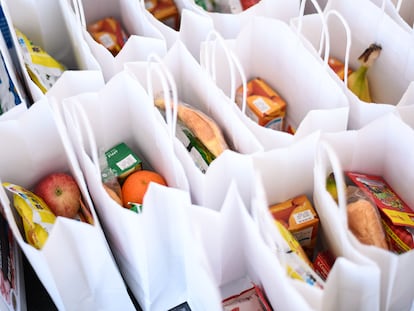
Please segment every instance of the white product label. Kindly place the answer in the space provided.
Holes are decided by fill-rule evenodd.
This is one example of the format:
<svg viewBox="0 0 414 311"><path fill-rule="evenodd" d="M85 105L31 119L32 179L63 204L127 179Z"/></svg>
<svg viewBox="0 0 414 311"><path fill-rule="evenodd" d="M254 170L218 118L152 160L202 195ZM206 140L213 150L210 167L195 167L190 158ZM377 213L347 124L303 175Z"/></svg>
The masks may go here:
<svg viewBox="0 0 414 311"><path fill-rule="evenodd" d="M306 210L301 212L300 212L293 215L296 223L299 224L303 224L301 223L307 222L315 218L310 210Z"/></svg>
<svg viewBox="0 0 414 311"><path fill-rule="evenodd" d="M99 37L100 41L105 47L109 49L110 48L114 46L115 44L111 36L110 35L105 33L106 34L103 34Z"/></svg>
<svg viewBox="0 0 414 311"><path fill-rule="evenodd" d="M130 153L128 156L124 158L120 161L119 161L115 164L122 170L124 170L132 166L137 163L137 161Z"/></svg>
<svg viewBox="0 0 414 311"><path fill-rule="evenodd" d="M240 1L241 0L229 0L229 2L230 12L234 14L239 13L243 11Z"/></svg>
<svg viewBox="0 0 414 311"><path fill-rule="evenodd" d="M155 8L155 2L152 0L145 0L144 5L145 3L145 7L147 10L151 10Z"/></svg>
<svg viewBox="0 0 414 311"><path fill-rule="evenodd" d="M253 104L258 108L260 112L264 113L268 111L270 108L270 106L262 99L264 98L259 97L253 101Z"/></svg>
<svg viewBox="0 0 414 311"><path fill-rule="evenodd" d="M293 234L299 243L300 244L303 246L309 246L311 245L311 241L313 229L313 226L309 226L309 227L302 230L298 231Z"/></svg>

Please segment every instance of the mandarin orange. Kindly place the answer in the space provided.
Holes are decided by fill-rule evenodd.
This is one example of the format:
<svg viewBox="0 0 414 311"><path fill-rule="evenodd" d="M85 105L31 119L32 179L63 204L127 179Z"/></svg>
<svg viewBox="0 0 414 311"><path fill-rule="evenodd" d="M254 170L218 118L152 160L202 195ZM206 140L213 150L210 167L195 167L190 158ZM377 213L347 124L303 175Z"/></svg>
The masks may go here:
<svg viewBox="0 0 414 311"><path fill-rule="evenodd" d="M167 183L163 177L159 174L153 171L147 170L139 170L134 172L127 177L122 186L122 194L123 206L126 208L130 208L130 203L137 203L142 204L144 196L151 181L162 185L167 186Z"/></svg>

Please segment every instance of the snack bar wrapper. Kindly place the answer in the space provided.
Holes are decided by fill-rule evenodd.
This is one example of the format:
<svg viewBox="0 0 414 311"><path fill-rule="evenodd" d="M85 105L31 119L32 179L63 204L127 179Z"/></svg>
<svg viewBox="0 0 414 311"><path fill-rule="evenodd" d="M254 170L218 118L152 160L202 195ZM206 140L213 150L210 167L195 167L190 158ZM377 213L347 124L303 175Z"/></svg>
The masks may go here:
<svg viewBox="0 0 414 311"><path fill-rule="evenodd" d="M14 202L14 206L18 212L22 219L27 242L40 250L46 241L56 219L56 217L43 200L33 193L26 189L20 186L5 182L3 185L7 190L13 193Z"/></svg>
<svg viewBox="0 0 414 311"><path fill-rule="evenodd" d="M19 29L15 29L25 65L29 75L32 80L40 89L45 94L55 83L66 69L66 67L51 56L39 46L35 44L24 34Z"/></svg>

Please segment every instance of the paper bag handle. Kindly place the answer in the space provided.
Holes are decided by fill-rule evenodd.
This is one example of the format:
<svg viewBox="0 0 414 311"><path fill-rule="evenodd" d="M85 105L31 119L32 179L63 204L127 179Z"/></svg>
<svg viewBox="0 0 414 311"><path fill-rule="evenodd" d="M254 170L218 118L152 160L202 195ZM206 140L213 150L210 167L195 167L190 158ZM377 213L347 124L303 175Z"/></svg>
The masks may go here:
<svg viewBox="0 0 414 311"><path fill-rule="evenodd" d="M398 0L395 6L397 12L400 12L402 4L402 0ZM383 0L384 3L386 0Z"/></svg>
<svg viewBox="0 0 414 311"><path fill-rule="evenodd" d="M396 1L395 6L393 2L390 3L395 7L395 8L397 12L399 12L401 8L402 2L402 0L397 0L397 3ZM383 12L384 14L385 10L386 2L390 0L382 0L381 9Z"/></svg>
<svg viewBox="0 0 414 311"><path fill-rule="evenodd" d="M255 174L254 183L256 190L254 193L252 200L252 207L251 211L252 217L258 228L261 236L267 246L276 254L282 265L286 265L288 261L286 254L288 249L284 246L286 245L284 241L274 223L273 218L268 208L261 203L255 204L255 201L264 202L267 204L267 201L262 179L259 172L256 170Z"/></svg>
<svg viewBox="0 0 414 311"><path fill-rule="evenodd" d="M74 131L78 140L77 144L78 142L85 150L85 142L82 133L81 128L86 132L86 142L89 146L90 152L90 157L93 164L96 170L99 175L101 170L99 163L100 164L97 146L95 136L92 129L91 125L84 108L79 102L75 100L69 104L63 104L62 107L66 120L71 120L67 123L73 124L72 128Z"/></svg>
<svg viewBox="0 0 414 311"><path fill-rule="evenodd" d="M176 84L174 78L169 70L158 55L154 53L150 53L147 58L147 63L148 67L147 74L147 92L153 104L154 98L152 81L153 77L153 70L156 70L162 86L165 106L166 118L166 124L167 122L170 137L171 141L175 137L177 120L178 100L177 89ZM157 63L158 66L154 66L153 63Z"/></svg>
<svg viewBox="0 0 414 311"><path fill-rule="evenodd" d="M335 182L337 186L338 198L338 205L339 211L341 215L341 220L344 221L344 224L347 228L347 215L346 198L345 187L342 185L345 185L345 181L344 177L343 170L338 157L331 145L324 141L320 141L316 150L315 163L315 174L325 173L325 174L329 171L326 165L329 163L335 178ZM326 181L326 175L324 181Z"/></svg>
<svg viewBox="0 0 414 311"><path fill-rule="evenodd" d="M326 28L326 32L324 33L326 37L324 38L325 42L325 56L329 58L330 50L330 45L329 30L327 26L327 22L328 18L332 15L336 16L341 22L342 23L346 33L346 44L344 62L344 83L347 87L348 76L347 74L349 66L349 59L351 44L351 31L347 21L346 20L337 10L331 9L326 13L325 18ZM326 64L328 60L329 59L325 59Z"/></svg>
<svg viewBox="0 0 414 311"><path fill-rule="evenodd" d="M348 78L346 73L348 72L349 64L349 58L351 43L351 33L350 28L345 18L336 10L332 9L328 11L325 15L316 0L311 0L316 9L317 13L321 18L322 26L322 30L320 44L318 54L320 55L322 51L322 47L325 46L324 57L324 64L327 68L330 52L330 36L327 21L331 15L335 15L340 21L343 25L346 33L346 39L347 37L346 46L344 64L344 84L347 85ZM306 0L301 2L300 8L299 19L297 30L298 33L301 33L302 25L302 19L304 15L304 11Z"/></svg>
<svg viewBox="0 0 414 311"><path fill-rule="evenodd" d="M236 67L241 79L242 83L242 111L244 115L246 110L247 86L247 80L242 66L237 56L231 50L226 47L224 40L220 33L215 30L211 30L207 35L205 42L213 41L214 43L211 50L206 48L210 45L206 45L204 57L201 57L201 66L205 69L207 73L212 79L216 84L216 68L215 64L216 48L216 43L219 43L222 48L224 52L230 68L230 98L231 102L235 102L236 94L235 75L235 71L234 67Z"/></svg>
<svg viewBox="0 0 414 311"><path fill-rule="evenodd" d="M82 0L72 0L72 4L74 9L74 12L78 20L83 28L86 29L86 20Z"/></svg>
<svg viewBox="0 0 414 311"><path fill-rule="evenodd" d="M311 0L311 1L315 8L317 12L317 13L321 19L322 27L322 31L319 49L318 54L320 55L323 49L323 42L324 38L329 38L328 30L327 28L326 21L323 16L323 12L319 4L316 0ZM298 21L297 32L299 34L301 34L304 14L305 14L305 7L307 0L302 0L300 4ZM324 59L326 67L328 65L327 61L329 55L327 50L325 48L325 55L323 59Z"/></svg>

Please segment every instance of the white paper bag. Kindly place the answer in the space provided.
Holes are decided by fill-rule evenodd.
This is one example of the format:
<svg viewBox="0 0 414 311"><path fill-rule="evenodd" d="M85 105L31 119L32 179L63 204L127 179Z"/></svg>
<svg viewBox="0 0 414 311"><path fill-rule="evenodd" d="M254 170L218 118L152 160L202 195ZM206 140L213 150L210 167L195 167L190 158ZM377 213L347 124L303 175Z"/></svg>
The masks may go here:
<svg viewBox="0 0 414 311"><path fill-rule="evenodd" d="M175 188L162 186L155 184L150 184L143 205L143 211L141 215L136 215L139 220L136 224L140 226L139 230L142 237L138 239L134 245L140 252L137 264L140 268L138 272L142 279L140 284L145 290L139 298L143 310L167 310L186 302L192 310L221 310L221 298L205 253L199 238L194 232L194 224L188 211L191 206L189 193Z"/></svg>
<svg viewBox="0 0 414 311"><path fill-rule="evenodd" d="M68 94L72 95L87 90L95 90L96 86L94 79L90 80L90 76L84 77L84 71L87 71L86 75L95 75L99 81L101 74L99 64L91 53L84 40L74 14L71 12L70 7L66 0L53 1L49 0L35 1L11 0L3 0L1 4L5 14L7 26L9 28L13 46L9 47L15 54L16 68L21 71L22 77L27 89L29 100L29 105L41 99L44 95L40 88L35 84L29 76L24 63L23 57L14 28L15 26L31 40L67 68L57 81L63 80L58 84L54 84L49 91L53 91L53 95L58 99Z"/></svg>
<svg viewBox="0 0 414 311"><path fill-rule="evenodd" d="M127 310L135 310L105 237L88 192L86 184L73 150L63 127L63 123L53 111L49 102L45 99L36 103L14 120L0 121L2 153L2 160L0 166L0 177L2 182L10 182L24 187L31 190L38 181L49 173L61 171L68 172L75 178L80 188L84 202L90 209L94 221L93 225L67 218L57 217L51 232L43 248L39 250L28 244L23 237L22 229L19 225L19 217L13 206L12 195L1 186L0 199L14 236L26 257L59 310L87 310L94 309L117 310L121 308Z"/></svg>
<svg viewBox="0 0 414 311"><path fill-rule="evenodd" d="M344 94L322 65L305 47L293 31L283 22L273 19L261 17L255 17L242 29L236 39L225 41L227 48L232 53L240 64L242 75L234 74L225 53L226 49L217 49L213 68L216 72L215 79L217 85L229 98L235 98L235 88L243 85L242 74L247 81L254 78L260 77L272 87L287 103L285 122L287 127L291 126L296 132L294 136L285 132L259 128L244 116L244 121L268 150L274 148L285 146L295 140L305 136L316 130L331 131L344 130L347 126L349 105ZM202 64L208 64L209 52L209 46L213 42L206 41L201 56ZM241 110L237 106L233 105L234 110Z"/></svg>
<svg viewBox="0 0 414 311"><path fill-rule="evenodd" d="M252 287L252 281L262 288L273 310L312 310L308 304L286 279L285 274L273 251L266 245L261 237L240 196L236 186L233 182L228 188L227 194L217 211L199 206L193 206L190 210L192 222L209 261L216 284L220 290L221 300Z"/></svg>
<svg viewBox="0 0 414 311"><path fill-rule="evenodd" d="M414 202L413 193L410 186L410 182L413 178L412 163L413 159L411 146L414 139L414 131L393 114L388 114L373 121L358 131L345 131L341 133L324 133L321 139L331 146L334 156L339 164L338 170L357 172L382 176L394 190L409 206L413 206ZM346 228L345 205L339 207L324 188L328 167L317 175L315 170L315 195L318 199L317 204L318 210L323 210L332 220L332 238L342 241L343 245L349 245L358 252L368 257L378 265L381 271L381 299L380 310L409 310L414 300L414 294L411 287L414 280L414 275L410 265L413 259L414 250L398 255L375 247L361 244ZM344 194L338 198L345 200ZM398 134L398 140L394 139Z"/></svg>
<svg viewBox="0 0 414 311"><path fill-rule="evenodd" d="M122 273L133 294L142 306L150 306L157 298L160 293L155 282L148 275L148 268L153 262L147 262L142 253L147 251L147 237L144 231L145 225L142 216L119 205L109 197L102 185L101 171L99 165L99 152L108 150L121 142L125 142L131 149L143 162L143 168L154 170L163 176L169 186L187 191L189 188L188 181L182 168L174 154L170 137L166 128L161 126L163 121L155 109L145 90L135 79L125 72L121 72L113 77L99 93L89 93L65 99L63 112L71 139L91 196L94 200L97 212L102 222L107 237ZM151 240L148 241L149 248Z"/></svg>
<svg viewBox="0 0 414 311"><path fill-rule="evenodd" d="M414 21L412 11L412 5L410 1L394 0L370 0L379 7L404 29L410 33L412 33L413 28L412 27Z"/></svg>
<svg viewBox="0 0 414 311"><path fill-rule="evenodd" d="M166 56L160 60L162 64L170 74L176 86L176 90L170 90L177 95L178 100L183 102L203 112L208 116L213 119L221 130L230 149L243 154L249 154L263 150L261 145L248 129L233 112L232 105L227 98L216 86L206 74L197 62L191 55L182 42L178 40L174 46L170 48ZM183 144L175 138L176 153L180 160L186 172L187 177L190 182L190 190L192 194L193 203L200 204L205 204L208 196L209 198L208 189L205 183L206 177L196 165ZM130 73L148 89L147 80L147 73L151 68L147 62L134 62L126 65L125 70ZM164 89L159 80L154 81L153 92L155 98L157 94L170 91ZM227 168L229 171L233 167L238 169L241 167L237 166L237 159L233 163L230 161ZM213 162L220 160L220 154ZM176 136L173 128L173 132L172 136Z"/></svg>
<svg viewBox="0 0 414 311"><path fill-rule="evenodd" d="M381 9L369 0L364 0L357 3L339 0L329 0L322 14L326 17L329 12L333 10L340 14L345 19L350 30L350 39L348 40L342 23L339 19L331 18L326 20L329 36L329 47L330 55L344 61L346 57L346 45L349 40L350 45L349 58L349 68L356 70L359 64L357 59L371 43L381 44L382 48L380 55L368 72L371 94L376 105L368 104L360 100L346 87L342 88L350 102L349 121L349 129L358 129L379 116L397 110L400 102L414 76L413 64L414 60L412 35L406 31ZM292 19L292 26L297 27L298 23L302 23L301 33L309 40L314 48L319 47L321 35L321 19L313 14ZM334 77L339 84L344 84L339 78ZM365 15L360 12L370 12Z"/></svg>
<svg viewBox="0 0 414 311"><path fill-rule="evenodd" d="M82 25L82 31L83 37L90 49L92 53L97 60L104 76L105 81L109 81L114 75L122 70L124 63L131 61L145 60L149 53L154 53L165 55L167 48L165 39L157 28L154 27L148 20L146 13L149 13L140 5L138 0L122 0L112 1L110 0L100 1L98 8L95 0L75 0L77 7L75 10ZM103 45L97 42L87 30L88 25L104 18L113 17L119 22L127 34L128 38L119 53L115 56Z"/></svg>
<svg viewBox="0 0 414 311"><path fill-rule="evenodd" d="M395 6L395 11L399 13L398 14L406 23L411 29L412 31L414 24L414 19L413 8L414 10L413 4L411 1L397 0L391 0L392 4L396 5Z"/></svg>
<svg viewBox="0 0 414 311"><path fill-rule="evenodd" d="M376 262L361 252L349 241L348 237L350 232L347 228L347 223L342 216L344 215L344 210L333 209L328 203L333 202L332 196L326 197L327 192L326 187L326 179L330 172L340 170L340 165L332 154L331 150L322 143L320 143L316 154L314 172L314 187L313 196L315 209L316 209L323 227L322 228L327 244L334 254L340 254L351 261L344 266L341 264L336 272L334 268L328 277L327 283L332 285L327 292L332 298L324 301L325 309L329 310L337 307L338 303L345 310L350 308L363 310L370 309L377 310L381 307L383 298L380 284L380 280L383 272L381 267L377 266ZM337 184L343 183L343 177L339 174L335 174ZM344 201L340 199L340 205L345 205ZM338 192L343 194L343 189L339 189Z"/></svg>
<svg viewBox="0 0 414 311"><path fill-rule="evenodd" d="M337 258L322 289L297 281L289 280L304 299L316 310L346 310L351 309L356 310L377 309L379 305L379 270L373 262L357 253L354 249L333 238L332 234L336 221L324 215L318 208L314 194L316 187L314 183L314 169L316 158L316 152L320 142L320 132L315 132L284 148L277 148L264 152L255 154L251 156L255 173L249 188L239 190L240 192L251 191L249 206L254 219L269 247L274 248L280 245L281 236L276 229L271 214L262 212L271 205L283 202L300 195L306 195L315 208L319 218L318 232L314 255L319 251L327 249ZM315 258L308 258L313 262ZM289 262L282 262L283 265Z"/></svg>

